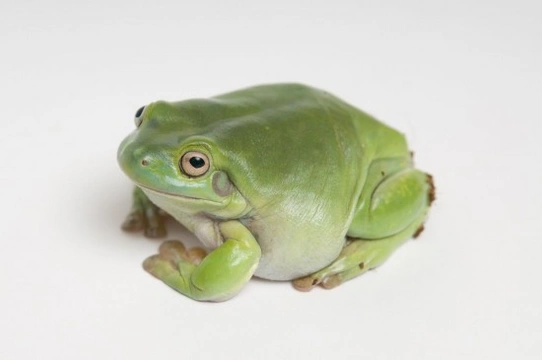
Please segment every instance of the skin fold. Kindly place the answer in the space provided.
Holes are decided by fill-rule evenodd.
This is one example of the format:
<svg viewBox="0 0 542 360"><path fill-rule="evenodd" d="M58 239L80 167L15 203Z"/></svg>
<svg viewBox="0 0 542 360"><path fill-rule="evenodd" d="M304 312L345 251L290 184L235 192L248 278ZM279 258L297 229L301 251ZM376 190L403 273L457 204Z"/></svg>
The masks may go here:
<svg viewBox="0 0 542 360"><path fill-rule="evenodd" d="M163 212L172 216L194 234L210 252L207 256L202 249L187 250L178 242L168 241L161 246L159 252L144 262L145 269L171 287L190 298L203 301L224 301L236 295L253 275L270 280L292 280L297 289L307 291L318 285L331 288L382 264L402 243L421 231L429 207L434 198L434 188L431 176L413 167L411 155L403 135L325 91L298 84L274 84L249 88L206 99L193 99L177 102L154 102L138 110L135 119L137 128L123 140L118 151L118 161L123 170L135 183L132 208L122 228L129 231L144 231L148 237L164 237Z"/></svg>

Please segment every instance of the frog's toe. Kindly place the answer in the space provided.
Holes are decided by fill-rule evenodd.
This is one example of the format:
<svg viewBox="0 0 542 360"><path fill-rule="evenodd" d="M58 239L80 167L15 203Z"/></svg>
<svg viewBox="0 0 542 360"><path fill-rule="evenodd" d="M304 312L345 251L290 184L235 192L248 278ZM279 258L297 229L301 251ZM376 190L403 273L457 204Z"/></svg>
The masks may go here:
<svg viewBox="0 0 542 360"><path fill-rule="evenodd" d="M124 231L133 232L137 232L142 231L145 227L145 220L142 212L139 211L128 214L125 219L121 226Z"/></svg>
<svg viewBox="0 0 542 360"><path fill-rule="evenodd" d="M349 280L361 275L374 268L375 266L366 265L363 261L357 265L335 274L333 274L325 278L320 285L326 289L332 289L340 285Z"/></svg>
<svg viewBox="0 0 542 360"><path fill-rule="evenodd" d="M121 226L124 231L131 232L136 232L143 231L146 237L151 238L158 238L166 236L167 232L164 221L164 217L157 212L134 211L128 214Z"/></svg>
<svg viewBox="0 0 542 360"><path fill-rule="evenodd" d="M173 264L177 264L183 261L187 261L193 264L199 264L207 254L205 250L199 247L192 248L188 250L186 248L180 241L170 240L163 243L162 244L159 249L159 256L173 263Z"/></svg>
<svg viewBox="0 0 542 360"><path fill-rule="evenodd" d="M145 236L149 238L160 238L166 236L167 233L163 219L156 213L155 216L147 218L147 223L145 227L144 232Z"/></svg>
<svg viewBox="0 0 542 360"><path fill-rule="evenodd" d="M326 278L321 282L320 286L326 289L332 289L342 284L344 281L339 274L335 274L330 276Z"/></svg>
<svg viewBox="0 0 542 360"><path fill-rule="evenodd" d="M184 245L180 241L174 240L168 240L161 244L159 248L159 256L172 262L175 264L183 260L188 260L188 254L186 249Z"/></svg>
<svg viewBox="0 0 542 360"><path fill-rule="evenodd" d="M149 273L158 279L162 279L172 273L177 272L177 270L171 262L164 258L160 255L154 255L147 258L143 263L143 268Z"/></svg>
<svg viewBox="0 0 542 360"><path fill-rule="evenodd" d="M320 283L319 279L315 277L311 276L307 276L300 278L296 279L292 282L295 289L300 291L307 292L311 290Z"/></svg>
<svg viewBox="0 0 542 360"><path fill-rule="evenodd" d="M199 247L194 247L196 248L192 248L187 252L188 256L188 260L192 263L197 265L198 264L206 257L207 253L204 249Z"/></svg>

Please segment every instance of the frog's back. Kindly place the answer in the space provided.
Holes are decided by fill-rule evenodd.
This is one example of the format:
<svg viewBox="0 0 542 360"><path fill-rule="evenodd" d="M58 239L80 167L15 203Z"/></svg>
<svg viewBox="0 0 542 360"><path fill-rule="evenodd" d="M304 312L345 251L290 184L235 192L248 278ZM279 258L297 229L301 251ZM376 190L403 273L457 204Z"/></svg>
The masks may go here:
<svg viewBox="0 0 542 360"><path fill-rule="evenodd" d="M373 150L366 156L385 157L392 157L407 152L405 140L403 136L395 130L378 121L366 113L323 90L296 83L286 83L255 86L231 92L206 99L194 99L181 101L173 104L181 109L193 123L197 123L198 127L207 126L214 129L220 129L222 124L231 125L233 119L241 119L246 122L253 120L260 122L288 121L297 125L309 121L313 126L317 121L332 122L336 132L355 134L363 148Z"/></svg>
<svg viewBox="0 0 542 360"><path fill-rule="evenodd" d="M351 130L348 125L352 125L361 145L367 149L372 149L371 153L365 155L378 158L404 156L408 154L405 138L402 134L382 123L366 113L323 90L296 83L262 85L240 90L217 96L213 98L220 101L230 109L229 114L236 116L241 116L264 111L291 110L296 109L296 113L304 112L309 113L313 111L321 114L321 118L326 118L331 120L345 131Z"/></svg>

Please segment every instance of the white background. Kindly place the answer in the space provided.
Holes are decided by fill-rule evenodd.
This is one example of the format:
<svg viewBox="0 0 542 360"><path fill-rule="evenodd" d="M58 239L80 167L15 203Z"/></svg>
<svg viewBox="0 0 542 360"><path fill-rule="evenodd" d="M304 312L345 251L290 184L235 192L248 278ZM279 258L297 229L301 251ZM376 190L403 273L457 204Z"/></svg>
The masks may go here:
<svg viewBox="0 0 542 360"><path fill-rule="evenodd" d="M88 1L4 1L0 4L0 96L1 100L0 163L1 220L0 233L0 359L124 359L128 358L211 359L496 359L540 359L542 355L542 150L540 135L542 119L542 13L539 1L274 1L269 3L254 1ZM249 85L282 81L297 81L324 88L406 133L416 154L417 166L434 174L439 194L422 237L405 245L383 267L334 290L317 289L307 294L295 291L290 284L252 280L238 297L221 304L198 303L179 295L141 270L142 259L155 252L160 242L122 233L118 227L129 208L131 185L116 165L116 147L133 128L133 115L140 106L158 99L174 100L210 96ZM178 227L172 228L171 237L187 238Z"/></svg>

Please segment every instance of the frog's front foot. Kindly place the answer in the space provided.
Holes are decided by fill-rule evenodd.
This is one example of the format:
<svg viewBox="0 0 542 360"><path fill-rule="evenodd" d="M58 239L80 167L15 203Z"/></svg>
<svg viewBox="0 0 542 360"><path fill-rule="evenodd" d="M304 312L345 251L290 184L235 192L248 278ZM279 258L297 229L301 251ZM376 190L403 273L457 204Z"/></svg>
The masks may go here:
<svg viewBox="0 0 542 360"><path fill-rule="evenodd" d="M145 270L161 280L165 269L170 269L175 272L178 272L183 262L186 262L193 266L199 264L207 254L205 250L198 247L187 250L183 244L179 241L174 240L170 240L165 242L160 246L158 254L151 256L144 261L143 266Z"/></svg>
<svg viewBox="0 0 542 360"><path fill-rule="evenodd" d="M221 233L226 240L222 244L207 255L202 249L197 248L188 250L178 241L167 241L161 245L158 254L150 257L143 264L144 269L177 291L193 299L201 301L223 301L229 299L239 292L252 276L258 264L262 252L254 237L246 227L237 221L227 221L219 225Z"/></svg>
<svg viewBox="0 0 542 360"><path fill-rule="evenodd" d="M134 190L132 197L132 209L122 224L122 229L129 232L136 232L143 231L145 235L150 238L155 238L164 237L167 233L164 220L165 214L156 205L152 203L140 189L137 186Z"/></svg>
<svg viewBox="0 0 542 360"><path fill-rule="evenodd" d="M143 263L143 268L150 274L176 289L190 288L190 277L193 271L196 267L203 259L208 254L201 248L194 248L187 250L181 242L173 240L164 242L160 247L158 254L148 257Z"/></svg>

